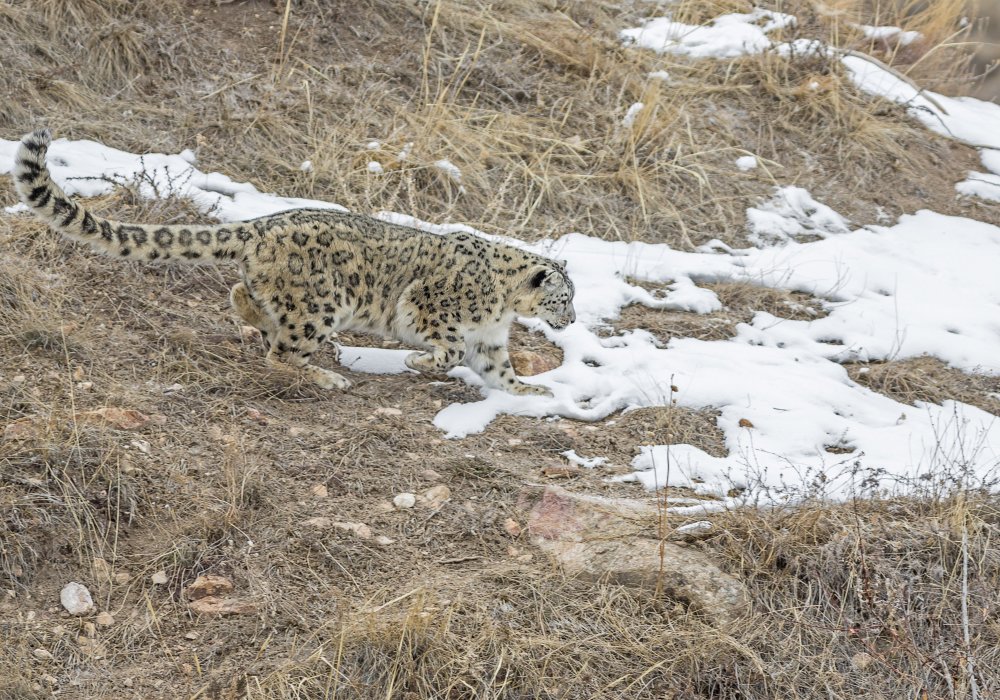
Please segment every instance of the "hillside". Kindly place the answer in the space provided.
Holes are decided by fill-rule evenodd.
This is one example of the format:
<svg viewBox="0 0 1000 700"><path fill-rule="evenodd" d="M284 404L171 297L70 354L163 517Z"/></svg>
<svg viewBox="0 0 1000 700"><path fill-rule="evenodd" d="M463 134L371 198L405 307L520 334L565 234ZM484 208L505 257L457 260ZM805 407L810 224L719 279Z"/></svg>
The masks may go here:
<svg viewBox="0 0 1000 700"><path fill-rule="evenodd" d="M995 542L1000 530L1000 311L1000 107L987 101L990 82L976 76L978 25L964 3L749 2L423 2L11 0L0 3L3 69L0 74L0 322L0 579L0 698L410 698L987 698L1000 693L1000 560ZM515 325L511 346L518 373L554 389L552 400L484 391L469 371L438 378L406 372L398 342L346 333L337 338L353 389L330 394L265 367L259 336L239 324L228 303L234 267L150 265L103 258L52 233L18 208L9 172L20 135L43 124L56 134L48 162L58 183L106 217L150 223L234 221L299 206L339 206L440 233L471 231L564 259L577 287L576 324L561 332L529 319ZM87 586L95 606L80 616L66 613L59 594L70 581Z"/></svg>

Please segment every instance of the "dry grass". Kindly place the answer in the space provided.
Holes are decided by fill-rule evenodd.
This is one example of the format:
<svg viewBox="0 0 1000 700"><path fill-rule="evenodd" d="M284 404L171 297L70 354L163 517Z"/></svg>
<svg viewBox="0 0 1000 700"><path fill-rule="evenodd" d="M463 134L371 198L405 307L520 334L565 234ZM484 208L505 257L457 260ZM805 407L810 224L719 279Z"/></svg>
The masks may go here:
<svg viewBox="0 0 1000 700"><path fill-rule="evenodd" d="M904 404L913 404L920 402L939 404L947 400L953 400L973 405L995 415L1000 415L1000 378L991 376L963 372L949 367L936 358L922 357L906 360L848 365L848 372L852 379L878 392L889 396Z"/></svg>
<svg viewBox="0 0 1000 700"><path fill-rule="evenodd" d="M752 608L739 624L720 631L676 602L640 590L568 580L502 527L507 518L523 519L518 495L567 449L611 458L609 471L580 473L558 483L587 493L637 494L602 477L626 469L638 445L674 441L725 453L714 412L667 407L633 411L596 426L503 417L480 436L445 442L430 421L440 406L477 397L471 388L407 376L363 378L351 392L333 397L266 371L256 342L242 337L225 301L233 270L160 267L103 260L50 235L32 221L0 216L0 422L26 431L0 443L0 697L285 698L818 698L971 697L961 634L961 559L970 558L967 596L981 698L1000 692L996 598L1000 575L996 497L865 503L718 516L724 534L698 545L749 586ZM743 242L745 209L779 182L800 184L859 224L920 207L959 212L950 189L977 157L915 126L902 110L854 91L834 60L786 61L767 54L727 63L694 62L621 48L615 33L659 9L657 5L434 2L414 5L387 1L186 3L179 0L14 0L0 3L0 36L6 45L0 127L9 139L38 124L133 151L197 149L200 165L284 194L328 199L362 211L398 210L433 221L458 220L529 239L579 230L608 238L664 241L685 249L713 238ZM965 78L955 4L815 3L783 2L803 23L785 38L814 36L847 48L870 49L933 88L962 90ZM872 366L856 379L907 401L957 397L995 411L992 383L921 362ZM711 324L722 334L760 309L791 319L819 312L812 300L770 290L722 284L713 287L727 308ZM229 576L257 613L217 619L197 617L186 607L182 589L203 572ZM120 218L166 221L204 218L181 199L141 200L132 185L90 203ZM863 46L848 20L918 27L928 37L918 52ZM84 582L115 622L105 627L60 613L58 591L69 579ZM399 491L419 492L445 482L453 494L442 510L395 511L385 505ZM396 542L383 546L307 522L314 517L365 523ZM152 418L138 427L122 428L86 419L89 412L109 407L134 409ZM685 318L649 314L640 320L663 336L708 334ZM679 3L677 11L693 20L751 7L745 2ZM751 174L737 172L731 161L750 152L766 166ZM646 105L629 131L619 125L626 108L639 100ZM464 192L434 163L442 158L460 167ZM549 353L537 336L517 333L516 345ZM671 72L668 84L644 78L651 69ZM996 207L977 205L982 218L998 220Z"/></svg>

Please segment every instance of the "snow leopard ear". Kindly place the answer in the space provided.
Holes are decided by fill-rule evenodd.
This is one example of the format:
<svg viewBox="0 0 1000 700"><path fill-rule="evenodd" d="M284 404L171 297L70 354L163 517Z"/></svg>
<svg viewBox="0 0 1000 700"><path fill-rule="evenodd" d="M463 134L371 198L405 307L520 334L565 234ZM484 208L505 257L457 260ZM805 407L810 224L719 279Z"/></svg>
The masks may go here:
<svg viewBox="0 0 1000 700"><path fill-rule="evenodd" d="M530 279L530 286L533 288L540 288L544 282L546 277L549 273L549 270L542 268L538 268L536 272L533 273Z"/></svg>
<svg viewBox="0 0 1000 700"><path fill-rule="evenodd" d="M560 272L547 266L539 266L532 271L529 280L529 286L534 289L541 288L545 290L553 290L558 288L562 276Z"/></svg>

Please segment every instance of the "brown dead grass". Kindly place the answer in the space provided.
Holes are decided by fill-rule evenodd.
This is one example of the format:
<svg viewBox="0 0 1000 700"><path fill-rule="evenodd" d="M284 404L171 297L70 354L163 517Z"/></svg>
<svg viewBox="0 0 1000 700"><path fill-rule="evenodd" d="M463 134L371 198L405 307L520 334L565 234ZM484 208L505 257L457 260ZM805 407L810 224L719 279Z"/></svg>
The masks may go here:
<svg viewBox="0 0 1000 700"><path fill-rule="evenodd" d="M939 404L949 399L973 405L1000 417L1000 377L968 373L948 366L936 358L921 357L912 359L877 363L853 364L846 366L852 379L878 392L889 396L904 404L923 402Z"/></svg>
<svg viewBox="0 0 1000 700"><path fill-rule="evenodd" d="M720 311L704 314L695 314L687 312L657 310L638 304L625 307L611 326L615 333L640 328L649 331L662 343L666 344L672 338L693 338L707 341L728 339L736 336L738 323L750 323L757 312L767 312L779 318L794 320L810 320L823 317L826 313L817 299L807 294L758 286L739 282L726 282L700 285L715 292L723 307Z"/></svg>
<svg viewBox="0 0 1000 700"><path fill-rule="evenodd" d="M625 471L639 444L677 442L724 454L715 414L670 406L624 413L599 426L504 416L480 436L445 442L430 421L441 406L478 397L469 386L407 375L362 378L351 392L332 396L266 371L258 344L242 337L225 300L233 271L125 264L95 257L24 219L0 218L0 425L29 425L28 433L0 444L0 697L285 698L815 698L970 697L960 614L962 554L970 556L968 604L981 698L1000 691L997 629L992 617L1000 576L996 498L972 493L965 500L867 503L716 516L725 534L698 545L749 586L753 606L745 620L721 631L675 602L640 590L568 580L505 527L526 484L545 481L544 467L566 464L559 452L607 456L612 465L558 480L572 489L617 496L638 494L604 476ZM741 242L745 209L779 182L800 184L859 224L919 207L958 212L950 190L976 156L924 131L896 107L854 92L835 63L752 57L731 63L694 63L620 48L615 32L658 8L601 3L480 5L446 0L428 4L241 1L220 6L192 1L16 0L0 4L0 33L5 45L0 127L9 139L43 122L64 136L93 138L131 151L197 149L202 170L220 170L272 192L333 200L362 211L398 210L433 221L456 220L529 239L577 230L609 238L663 241L685 248L712 238ZM954 80L953 10L919 15L933 47L922 54L889 56L920 80ZM197 617L185 605L182 588L203 572L227 575L258 613L217 619ZM725 333L757 309L796 319L813 301L741 285L716 285ZM855 377L893 395L938 401L952 393L971 403L987 386L931 367L942 383L891 376L888 365ZM90 204L122 218L174 221L205 217L177 198L143 201L127 186ZM115 622L106 628L59 612L58 591L70 579L85 583ZM799 34L835 39L859 4L827 4L842 14L811 13L805 1L784 6L805 18ZM396 492L420 492L447 483L452 497L440 511L386 507ZM80 416L105 407L131 408L158 419L131 430L87 422ZM365 522L390 545L307 524L311 518ZM681 12L746 10L748 3L683 3ZM767 166L755 174L737 173L731 161L751 151ZM462 168L465 193L433 164L444 157ZM619 127L624 110L636 100L647 105L630 133ZM518 332L514 344L540 353L551 350L539 337ZM677 315L660 332L703 337ZM644 79L648 70L669 70L668 85ZM996 208L977 204L977 215L997 221ZM387 170L376 178L365 167L374 158ZM824 90L802 92L815 79Z"/></svg>

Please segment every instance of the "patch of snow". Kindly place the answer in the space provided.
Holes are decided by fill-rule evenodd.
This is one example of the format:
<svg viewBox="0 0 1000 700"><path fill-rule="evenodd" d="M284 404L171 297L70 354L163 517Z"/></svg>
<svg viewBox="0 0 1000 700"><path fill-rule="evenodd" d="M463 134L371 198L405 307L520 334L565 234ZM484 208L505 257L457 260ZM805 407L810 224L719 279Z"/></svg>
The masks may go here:
<svg viewBox="0 0 1000 700"><path fill-rule="evenodd" d="M1000 201L1000 150L992 149L980 149L980 159L989 172L985 173L980 173L972 171L968 173L967 179L956 184L956 190L962 195L979 197L988 201Z"/></svg>
<svg viewBox="0 0 1000 700"><path fill-rule="evenodd" d="M758 8L749 13L734 13L716 17L709 25L699 26L675 22L669 17L660 17L647 20L642 26L623 30L619 34L623 42L660 53L670 53L690 56L694 58L731 58L747 54L761 53L773 46L767 34L772 31L793 26L797 23L795 16Z"/></svg>
<svg viewBox="0 0 1000 700"><path fill-rule="evenodd" d="M379 348L343 346L338 344L341 355L340 363L344 368L363 373L387 375L411 373L414 371L405 366L404 361L407 355L412 354L412 350L387 349Z"/></svg>
<svg viewBox="0 0 1000 700"><path fill-rule="evenodd" d="M867 38L874 40L886 40L894 39L897 44L901 46L906 46L922 38L923 35L917 31L905 31L899 27L891 26L857 25Z"/></svg>
<svg viewBox="0 0 1000 700"><path fill-rule="evenodd" d="M450 178L457 183L462 182L462 173L460 169L450 161L446 159L436 160L433 164L434 167L446 174Z"/></svg>
<svg viewBox="0 0 1000 700"><path fill-rule="evenodd" d="M380 174L384 173L384 169L382 165L377 161L372 160L367 163L366 168L369 173L376 174Z"/></svg>
<svg viewBox="0 0 1000 700"><path fill-rule="evenodd" d="M194 152L190 149L184 149L178 154L180 158L191 165L194 165L196 162L196 156Z"/></svg>
<svg viewBox="0 0 1000 700"><path fill-rule="evenodd" d="M856 85L867 92L881 96L892 101L906 105L910 114L936 133L993 149L1000 149L1000 105L968 97L949 97L926 90L920 91L883 68L863 58L855 56L843 56L842 61Z"/></svg>
<svg viewBox="0 0 1000 700"><path fill-rule="evenodd" d="M313 168L313 163L309 160L305 160L299 165L299 170L305 173L312 172Z"/></svg>
<svg viewBox="0 0 1000 700"><path fill-rule="evenodd" d="M648 78L664 81L670 80L670 75L667 71L661 70L653 71L648 73Z"/></svg>
<svg viewBox="0 0 1000 700"><path fill-rule="evenodd" d="M736 159L735 164L740 171L746 172L758 168L758 161L756 157L747 155L748 156L742 156Z"/></svg>
<svg viewBox="0 0 1000 700"><path fill-rule="evenodd" d="M563 456L571 463L583 468L592 469L606 464L608 460L602 457L585 458L579 455L573 449L559 453Z"/></svg>
<svg viewBox="0 0 1000 700"><path fill-rule="evenodd" d="M787 240L804 235L815 235L823 237L833 234L846 233L849 229L848 222L831 208L813 199L807 190L800 187L788 186L778 188L770 201L748 209L747 216L750 233L747 238L757 246Z"/></svg>
<svg viewBox="0 0 1000 700"><path fill-rule="evenodd" d="M407 142L403 147L397 155L398 160L406 160L410 155L412 151L414 144L413 142Z"/></svg>
<svg viewBox="0 0 1000 700"><path fill-rule="evenodd" d="M459 185L459 192L464 194L465 190L462 184L462 173L460 169L450 161L446 159L434 161L433 166L444 174L455 183Z"/></svg>
<svg viewBox="0 0 1000 700"><path fill-rule="evenodd" d="M365 146L366 150L378 150L381 146L381 141L373 140L368 142Z"/></svg>
<svg viewBox="0 0 1000 700"><path fill-rule="evenodd" d="M1000 202L1000 175L992 173L979 173L970 171L966 180L956 183L956 190L961 194L967 196L974 196L989 201Z"/></svg>
<svg viewBox="0 0 1000 700"><path fill-rule="evenodd" d="M624 128L629 129L633 126L636 118L645 105L641 102L636 102L629 106L623 118L621 123Z"/></svg>
<svg viewBox="0 0 1000 700"><path fill-rule="evenodd" d="M221 173L202 173L181 156L152 153L141 155L131 154L90 140L70 141L64 138L53 141L49 149L48 163L53 179L67 194L90 197L108 193L119 183L133 181L138 183L140 194L146 197L173 195L188 198L199 208L225 221L245 220L295 208L319 208L346 211L342 206L317 200L283 197L261 192L251 184L235 182ZM0 173L10 172L19 141L0 140Z"/></svg>

